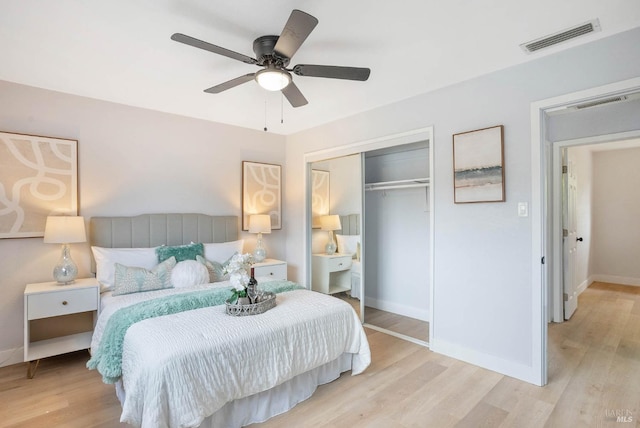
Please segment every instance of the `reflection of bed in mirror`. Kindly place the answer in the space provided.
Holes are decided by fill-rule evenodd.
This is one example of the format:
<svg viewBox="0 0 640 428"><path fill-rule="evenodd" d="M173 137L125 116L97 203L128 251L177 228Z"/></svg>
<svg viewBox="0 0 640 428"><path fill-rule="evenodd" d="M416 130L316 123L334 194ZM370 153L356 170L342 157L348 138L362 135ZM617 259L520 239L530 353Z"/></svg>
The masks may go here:
<svg viewBox="0 0 640 428"><path fill-rule="evenodd" d="M336 240L338 245L337 249L338 253L349 253L354 255L351 268L351 297L361 299L361 260L360 256L361 252L360 219L360 214L350 214L348 215L341 215L340 218L342 229L336 233Z"/></svg>

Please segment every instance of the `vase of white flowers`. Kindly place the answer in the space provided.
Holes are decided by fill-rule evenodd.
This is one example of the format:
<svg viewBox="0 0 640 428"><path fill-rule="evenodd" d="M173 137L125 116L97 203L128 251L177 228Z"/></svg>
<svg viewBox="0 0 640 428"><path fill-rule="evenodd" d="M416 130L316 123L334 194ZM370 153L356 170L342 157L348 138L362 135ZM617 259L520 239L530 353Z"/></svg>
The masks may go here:
<svg viewBox="0 0 640 428"><path fill-rule="evenodd" d="M224 269L224 274L228 274L232 289L233 294L230 300L232 302L237 302L240 304L250 303L247 294L247 288L250 278L248 271L253 263L253 258L251 254L247 253L245 254L235 254Z"/></svg>
<svg viewBox="0 0 640 428"><path fill-rule="evenodd" d="M235 254L225 268L224 273L229 275L229 279L232 286L232 295L226 302L226 314L234 316L259 315L276 306L276 295L272 292L263 292L258 289L258 284L253 275L253 270L251 267L254 261L251 254ZM252 272L250 277L249 268Z"/></svg>

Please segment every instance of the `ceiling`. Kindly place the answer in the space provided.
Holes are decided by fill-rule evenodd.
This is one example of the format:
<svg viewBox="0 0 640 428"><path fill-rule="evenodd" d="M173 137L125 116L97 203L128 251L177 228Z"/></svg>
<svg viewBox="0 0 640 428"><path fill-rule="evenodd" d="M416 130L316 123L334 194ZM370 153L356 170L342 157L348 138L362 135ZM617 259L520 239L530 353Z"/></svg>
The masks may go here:
<svg viewBox="0 0 640 428"><path fill-rule="evenodd" d="M287 135L559 51L640 26L640 3L636 0L544 0L530 1L494 0L490 2L464 1L406 0L401 2L353 0L294 1L212 0L3 0L0 4L0 79L73 94L254 129L263 129L265 122L270 132ZM291 66L299 63L369 67L372 71L368 82L360 82L293 76L297 85L309 101L308 105L293 109L279 92L271 93L250 82L216 95L204 93L204 89L245 74L257 71L257 67L172 41L170 35L179 32L252 57L252 41L259 36L280 33L293 9L300 9L316 17L320 22L291 61ZM600 20L601 31L533 54L526 54L518 45L596 18Z"/></svg>

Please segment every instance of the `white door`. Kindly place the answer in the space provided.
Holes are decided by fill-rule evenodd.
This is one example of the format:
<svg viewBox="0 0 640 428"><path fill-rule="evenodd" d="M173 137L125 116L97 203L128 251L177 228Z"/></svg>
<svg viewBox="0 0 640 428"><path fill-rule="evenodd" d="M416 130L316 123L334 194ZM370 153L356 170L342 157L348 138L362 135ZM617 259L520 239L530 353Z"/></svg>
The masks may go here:
<svg viewBox="0 0 640 428"><path fill-rule="evenodd" d="M563 275L564 319L568 321L578 307L578 288L576 270L577 240L578 240L576 228L576 209L577 179L573 162L567 161L565 166L563 166L563 260ZM567 160L567 154L565 149L563 158Z"/></svg>

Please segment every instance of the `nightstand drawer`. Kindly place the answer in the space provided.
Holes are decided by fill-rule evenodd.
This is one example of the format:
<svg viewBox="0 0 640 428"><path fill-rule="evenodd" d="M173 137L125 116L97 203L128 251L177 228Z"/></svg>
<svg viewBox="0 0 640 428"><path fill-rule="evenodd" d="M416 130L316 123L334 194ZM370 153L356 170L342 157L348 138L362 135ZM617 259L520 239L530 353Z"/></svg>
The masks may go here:
<svg viewBox="0 0 640 428"><path fill-rule="evenodd" d="M97 288L86 288L46 293L32 294L28 296L27 308L28 312L27 316L29 320L63 315L81 312L92 311L97 310Z"/></svg>
<svg viewBox="0 0 640 428"><path fill-rule="evenodd" d="M287 267L285 263L280 264L276 264L264 266L254 267L254 273L255 277L269 277L273 279L282 280L286 280L287 276Z"/></svg>
<svg viewBox="0 0 640 428"><path fill-rule="evenodd" d="M328 259L328 272L334 272L346 270L350 268L352 264L352 256L345 256L343 257L335 257Z"/></svg>

